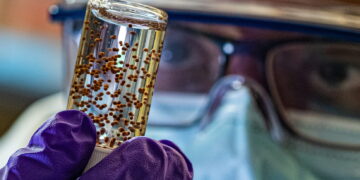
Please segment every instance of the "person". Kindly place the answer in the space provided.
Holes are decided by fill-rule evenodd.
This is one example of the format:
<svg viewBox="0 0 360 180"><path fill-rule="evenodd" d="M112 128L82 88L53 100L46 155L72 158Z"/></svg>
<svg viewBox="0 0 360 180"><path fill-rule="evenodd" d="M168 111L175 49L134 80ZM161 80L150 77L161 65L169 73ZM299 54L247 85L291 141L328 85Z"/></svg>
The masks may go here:
<svg viewBox="0 0 360 180"><path fill-rule="evenodd" d="M68 179L125 179L133 180L138 179L174 179L185 180L192 179L193 171L191 163L176 145L170 141L166 140L157 141L144 137L139 137L129 140L119 147L97 164L85 172L83 171L88 161L95 146L96 136L96 131L91 119L85 113L75 110L68 110L57 113L53 116L42 125L33 135L27 147L19 149L9 159L5 167L0 169L0 175L1 179L55 179L63 180Z"/></svg>
<svg viewBox="0 0 360 180"><path fill-rule="evenodd" d="M194 179L267 179L301 180L338 179L359 179L360 159L358 97L359 88L358 77L360 71L358 58L360 49L358 3L338 0L306 1L279 1L220 1L202 2L178 1L169 3L162 1L151 1L155 6L168 10L170 20L153 99L146 136L154 139L169 138L178 145L191 161L195 172ZM73 18L59 16L59 20L64 20L64 39L68 63L77 53L72 53L79 39L81 20ZM38 110L54 101L36 105ZM29 116L24 116L29 121Z"/></svg>

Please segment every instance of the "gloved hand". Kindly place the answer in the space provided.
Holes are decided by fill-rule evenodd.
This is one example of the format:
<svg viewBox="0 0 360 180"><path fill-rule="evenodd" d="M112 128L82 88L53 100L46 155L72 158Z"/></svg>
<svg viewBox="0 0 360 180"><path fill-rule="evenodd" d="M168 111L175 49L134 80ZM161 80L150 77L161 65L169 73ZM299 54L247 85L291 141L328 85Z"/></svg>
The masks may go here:
<svg viewBox="0 0 360 180"><path fill-rule="evenodd" d="M167 140L157 141L144 137L135 138L126 142L116 149L108 156L84 174L82 172L88 161L95 146L96 131L91 119L83 113L75 110L67 110L57 114L44 123L35 133L32 137L28 146L17 151L10 158L6 166L0 170L0 175L1 179L25 179L29 180L33 179L40 180L56 179L63 180L80 178L81 179L110 179L157 179L192 179L193 175L193 171L191 163L175 144Z"/></svg>

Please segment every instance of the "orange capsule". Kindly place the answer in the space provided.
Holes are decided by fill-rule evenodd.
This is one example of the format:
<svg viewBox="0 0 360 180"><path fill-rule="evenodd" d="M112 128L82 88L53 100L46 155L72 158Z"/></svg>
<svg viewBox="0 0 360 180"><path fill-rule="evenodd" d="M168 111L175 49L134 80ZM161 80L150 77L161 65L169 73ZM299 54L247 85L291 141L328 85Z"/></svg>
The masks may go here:
<svg viewBox="0 0 360 180"><path fill-rule="evenodd" d="M132 132L135 132L135 128L131 127L127 128Z"/></svg>
<svg viewBox="0 0 360 180"><path fill-rule="evenodd" d="M106 143L109 142L109 137L105 137L104 140Z"/></svg>
<svg viewBox="0 0 360 180"><path fill-rule="evenodd" d="M119 127L118 131L119 129L119 132L124 132L126 130L122 127Z"/></svg>
<svg viewBox="0 0 360 180"><path fill-rule="evenodd" d="M101 128L100 130L100 134L104 134L106 132L105 128Z"/></svg>
<svg viewBox="0 0 360 180"><path fill-rule="evenodd" d="M111 147L113 147L115 143L115 138L111 138L109 145Z"/></svg>
<svg viewBox="0 0 360 180"><path fill-rule="evenodd" d="M108 90L109 86L109 84L104 84L104 89L105 91ZM102 94L103 94L103 93L102 92Z"/></svg>
<svg viewBox="0 0 360 180"><path fill-rule="evenodd" d="M102 57L105 55L105 52L99 52L98 56L101 58Z"/></svg>
<svg viewBox="0 0 360 180"><path fill-rule="evenodd" d="M119 122L117 121L113 121L111 124L111 126L117 125Z"/></svg>
<svg viewBox="0 0 360 180"><path fill-rule="evenodd" d="M124 130L121 134L123 135L121 136L126 136L127 134L126 130L125 132Z"/></svg>

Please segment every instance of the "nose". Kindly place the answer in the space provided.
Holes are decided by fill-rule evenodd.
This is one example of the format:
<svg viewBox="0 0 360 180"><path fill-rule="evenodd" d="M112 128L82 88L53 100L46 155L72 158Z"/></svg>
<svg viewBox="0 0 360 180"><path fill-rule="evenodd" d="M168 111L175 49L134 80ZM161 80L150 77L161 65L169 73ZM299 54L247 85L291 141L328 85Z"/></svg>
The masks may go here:
<svg viewBox="0 0 360 180"><path fill-rule="evenodd" d="M227 74L236 75L240 75L242 76L253 80L260 84L264 84L263 71L262 64L260 60L256 57L250 54L236 54L231 57L231 58L228 66L226 72Z"/></svg>

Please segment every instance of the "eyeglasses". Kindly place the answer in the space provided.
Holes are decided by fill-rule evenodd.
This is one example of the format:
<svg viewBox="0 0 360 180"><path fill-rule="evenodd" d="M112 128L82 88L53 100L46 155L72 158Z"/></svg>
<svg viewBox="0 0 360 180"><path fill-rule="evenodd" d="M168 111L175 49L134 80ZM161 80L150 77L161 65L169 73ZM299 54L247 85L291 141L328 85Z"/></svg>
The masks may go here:
<svg viewBox="0 0 360 180"><path fill-rule="evenodd" d="M284 39L232 40L206 32L201 34L199 30L191 29L191 25L186 28L181 25L172 24L170 27L162 61L159 71L158 80L158 91L197 92L207 92L218 79L224 76L234 74L244 75L257 80L268 92L273 100L279 117L281 126L288 130L290 134L320 144L345 148L354 148L360 147L360 115L359 110L360 90L360 44L304 35L284 33ZM256 75L252 74L243 66L258 66ZM264 107L266 103L262 102L260 97L257 102ZM334 127L321 128L330 123ZM311 130L312 126L317 126L318 130ZM264 111L268 118L269 110ZM257 95L258 90L252 92Z"/></svg>
<svg viewBox="0 0 360 180"><path fill-rule="evenodd" d="M285 44L270 51L267 57L267 75L270 88L273 97L288 126L294 131L314 140L329 144L335 144L345 147L360 147L360 114L359 110L360 100L360 44L338 42L334 43L316 42L318 43L295 43Z"/></svg>

